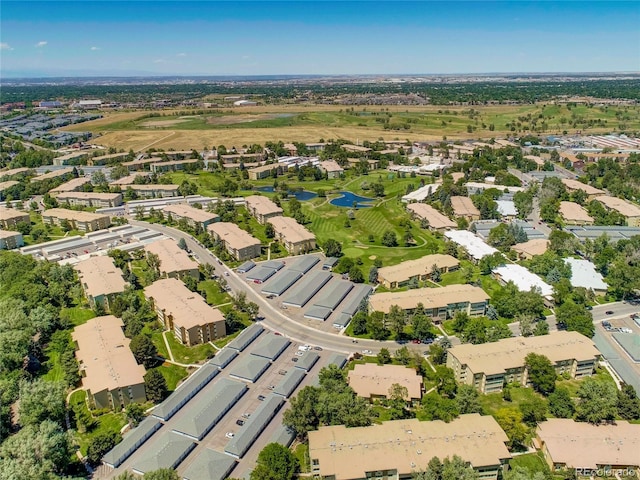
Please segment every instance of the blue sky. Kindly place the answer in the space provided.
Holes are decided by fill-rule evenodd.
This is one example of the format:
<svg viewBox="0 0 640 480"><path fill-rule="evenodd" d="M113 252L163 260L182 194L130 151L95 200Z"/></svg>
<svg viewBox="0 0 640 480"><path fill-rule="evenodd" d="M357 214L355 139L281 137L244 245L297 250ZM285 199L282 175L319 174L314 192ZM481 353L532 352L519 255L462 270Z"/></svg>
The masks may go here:
<svg viewBox="0 0 640 480"><path fill-rule="evenodd" d="M5 76L25 74L72 75L110 74L209 75L478 73L489 72L601 72L640 71L640 2L543 1L533 2L447 1L361 1L357 2L309 1L274 2L164 1L125 2L121 1L3 1L0 13L0 68Z"/></svg>

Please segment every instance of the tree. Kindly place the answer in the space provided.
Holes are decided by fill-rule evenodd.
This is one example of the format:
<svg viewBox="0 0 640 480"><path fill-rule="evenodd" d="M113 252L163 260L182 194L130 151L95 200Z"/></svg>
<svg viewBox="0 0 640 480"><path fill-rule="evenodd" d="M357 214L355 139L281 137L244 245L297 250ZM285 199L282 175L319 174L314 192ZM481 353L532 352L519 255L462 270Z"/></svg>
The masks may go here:
<svg viewBox="0 0 640 480"><path fill-rule="evenodd" d="M143 364L145 368L149 369L156 365L157 361L156 357L158 352L150 337L144 334L139 334L132 338L129 346L137 362Z"/></svg>
<svg viewBox="0 0 640 480"><path fill-rule="evenodd" d="M440 268L435 264L434 264L431 269L431 274L430 272L431 280L436 283L440 282L442 277Z"/></svg>
<svg viewBox="0 0 640 480"><path fill-rule="evenodd" d="M267 222L265 226L265 237L271 239L275 237L275 231L273 225L269 222Z"/></svg>
<svg viewBox="0 0 640 480"><path fill-rule="evenodd" d="M450 398L454 398L457 390L457 384L455 379L455 375L454 371L450 368L440 365L435 367L436 371L434 375L434 379L437 385L436 388L437 392L442 395Z"/></svg>
<svg viewBox="0 0 640 480"><path fill-rule="evenodd" d="M615 419L617 412L618 397L616 388L614 384L600 380L594 377L588 377L582 383L577 393L580 400L577 406L577 418L581 421L586 421L590 423L597 424L603 421L611 421Z"/></svg>
<svg viewBox="0 0 640 480"><path fill-rule="evenodd" d="M533 385L534 389L546 396L553 392L555 388L555 383L557 376L553 365L549 359L546 356L533 353L529 353L525 358L525 366L527 370L529 380Z"/></svg>
<svg viewBox="0 0 640 480"><path fill-rule="evenodd" d="M367 333L367 314L362 311L358 311L354 316L351 321L352 330L355 335L361 335Z"/></svg>
<svg viewBox="0 0 640 480"><path fill-rule="evenodd" d="M161 402L166 397L168 390L166 381L163 375L156 369L149 369L144 376L146 395L148 399L156 403Z"/></svg>
<svg viewBox="0 0 640 480"><path fill-rule="evenodd" d="M617 409L619 414L623 419L631 421L640 419L640 401L633 386L628 384L623 384L621 390L617 392L618 398Z"/></svg>
<svg viewBox="0 0 640 480"><path fill-rule="evenodd" d="M113 431L108 431L101 433L92 438L87 448L87 460L92 465L98 465L102 456L111 450L120 440L119 434Z"/></svg>
<svg viewBox="0 0 640 480"><path fill-rule="evenodd" d="M397 236L396 236L395 232L391 231L392 230L388 230L386 231L385 231L382 237L381 243L385 246L390 247L396 247L398 244Z"/></svg>
<svg viewBox="0 0 640 480"><path fill-rule="evenodd" d="M482 407L480 403L478 390L474 386L465 384L458 386L455 401L459 414L478 413L482 413Z"/></svg>
<svg viewBox="0 0 640 480"><path fill-rule="evenodd" d="M379 352L376 357L377 359L378 364L382 365L391 363L392 360L391 355L388 349L386 348L381 348Z"/></svg>
<svg viewBox="0 0 640 480"><path fill-rule="evenodd" d="M387 396L388 398L386 402L390 409L391 419L395 420L405 418L407 413L406 406L407 401L410 400L407 387L397 383L393 383L389 389Z"/></svg>
<svg viewBox="0 0 640 480"><path fill-rule="evenodd" d="M187 244L185 239L181 237L178 242L178 247L182 250L187 250Z"/></svg>
<svg viewBox="0 0 640 480"><path fill-rule="evenodd" d="M576 331L584 335L589 338L593 337L595 330L593 323L593 317L590 311L586 309L586 305L577 304L572 301L567 301L556 308L556 320L559 325L564 325L568 331Z"/></svg>
<svg viewBox="0 0 640 480"><path fill-rule="evenodd" d="M421 408L417 416L422 420L441 420L448 423L457 417L459 413L457 409L456 400L444 397L436 392L431 392L423 396Z"/></svg>
<svg viewBox="0 0 640 480"><path fill-rule="evenodd" d="M258 457L256 468L252 471L250 476L251 480L291 480L297 477L297 473L299 469L299 464L298 460L289 449L282 445L277 443L270 443L263 448Z"/></svg>
<svg viewBox="0 0 640 480"><path fill-rule="evenodd" d="M37 379L32 382L22 381L19 388L19 412L21 425L25 426L38 424L45 420L50 420L63 425L66 410L65 391L63 384L59 382L52 382L41 379Z"/></svg>
<svg viewBox="0 0 640 480"><path fill-rule="evenodd" d="M142 480L179 480L179 476L175 470L171 468L162 468L157 470L156 470L145 473Z"/></svg>
<svg viewBox="0 0 640 480"><path fill-rule="evenodd" d="M354 265L355 266L351 267L348 273L349 275L349 280L350 280L354 283L364 283L364 276L361 269Z"/></svg>
<svg viewBox="0 0 640 480"><path fill-rule="evenodd" d="M429 462L426 470L422 472L417 472L412 476L413 480L479 480L479 475L468 462L464 461L461 457L454 455L452 459L446 458L441 462L437 457L433 457Z"/></svg>
<svg viewBox="0 0 640 480"><path fill-rule="evenodd" d="M402 364L405 365L409 365L409 364L411 360L411 355L407 347L405 345L394 352L394 358Z"/></svg>
<svg viewBox="0 0 640 480"><path fill-rule="evenodd" d="M384 315L382 312L374 311L369 316L367 322L367 330L371 336L375 340L383 340L387 338L390 332L385 328L384 319Z"/></svg>
<svg viewBox="0 0 640 480"><path fill-rule="evenodd" d="M447 351L441 345L437 343L433 343L429 348L429 356L433 364L438 365L444 365L446 361Z"/></svg>
<svg viewBox="0 0 640 480"><path fill-rule="evenodd" d="M138 425L138 424L144 417L144 408L138 403L133 402L126 405L125 411L126 417L130 425L134 427Z"/></svg>
<svg viewBox="0 0 640 480"><path fill-rule="evenodd" d="M515 408L511 407L506 407L498 410L494 416L497 422L504 431L508 438L507 446L511 449L517 449L523 447L527 437L527 430L525 426L522 422L523 420L521 412Z"/></svg>
<svg viewBox="0 0 640 480"><path fill-rule="evenodd" d="M434 337L431 331L432 325L432 321L427 317L423 314L414 314L411 320L412 328L412 338L420 340L426 340Z"/></svg>
<svg viewBox="0 0 640 480"><path fill-rule="evenodd" d="M378 269L375 265L370 268L368 276L368 280L370 284L374 284L377 283L378 279Z"/></svg>
<svg viewBox="0 0 640 480"><path fill-rule="evenodd" d="M548 399L549 405L548 404L549 412L554 416L560 418L571 418L575 411L575 406L569 391L566 387L558 387L553 393L549 395Z"/></svg>
<svg viewBox="0 0 640 480"><path fill-rule="evenodd" d="M528 468L518 465L512 469L507 472L505 472L504 477L505 480L546 480L547 477L543 471L537 471L532 474Z"/></svg>
<svg viewBox="0 0 640 480"><path fill-rule="evenodd" d="M519 408L525 423L530 426L535 426L546 419L547 405L543 399L536 396L520 403Z"/></svg>
<svg viewBox="0 0 640 480"><path fill-rule="evenodd" d="M386 316L388 325L397 338L401 337L407 322L407 317L405 311L401 309L398 305L392 305L389 309L389 311Z"/></svg>

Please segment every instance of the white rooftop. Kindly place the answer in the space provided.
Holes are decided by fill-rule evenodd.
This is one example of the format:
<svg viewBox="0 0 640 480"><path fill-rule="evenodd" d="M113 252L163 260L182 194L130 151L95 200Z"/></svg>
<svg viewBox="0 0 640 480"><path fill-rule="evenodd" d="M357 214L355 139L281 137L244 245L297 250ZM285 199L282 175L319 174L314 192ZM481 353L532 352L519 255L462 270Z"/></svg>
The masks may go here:
<svg viewBox="0 0 640 480"><path fill-rule="evenodd" d="M517 216L517 210L513 201L509 200L497 200L497 209L499 213L503 216Z"/></svg>
<svg viewBox="0 0 640 480"><path fill-rule="evenodd" d="M404 203L413 201L420 202L424 200L431 194L435 194L443 183L435 183L433 184L428 184L413 191L403 196L402 200Z"/></svg>
<svg viewBox="0 0 640 480"><path fill-rule="evenodd" d="M532 287L534 287L540 290L543 296L551 296L553 293L553 287L549 285L538 276L520 265L506 264L493 269L493 273L500 276L505 282L512 281L517 287L519 291L525 292L530 291Z"/></svg>
<svg viewBox="0 0 640 480"><path fill-rule="evenodd" d="M571 258L566 258L565 262L571 266L572 275L570 280L573 287L583 287L587 289L600 290L605 290L609 287L604 281L602 276L596 269L594 264L588 260Z"/></svg>
<svg viewBox="0 0 640 480"><path fill-rule="evenodd" d="M485 256L486 256L499 251L489 245L473 233L466 230L452 230L445 232L445 236L457 244L464 247L466 249L470 256L477 260L479 260Z"/></svg>

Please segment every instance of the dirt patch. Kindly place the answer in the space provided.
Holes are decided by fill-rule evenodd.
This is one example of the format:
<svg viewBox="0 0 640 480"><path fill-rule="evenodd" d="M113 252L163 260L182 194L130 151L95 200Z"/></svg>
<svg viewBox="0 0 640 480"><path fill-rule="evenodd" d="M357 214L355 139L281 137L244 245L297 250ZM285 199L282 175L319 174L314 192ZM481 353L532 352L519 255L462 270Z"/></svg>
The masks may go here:
<svg viewBox="0 0 640 480"><path fill-rule="evenodd" d="M184 119L180 119L166 120L148 121L141 124L142 127L147 127L151 128L158 127L168 127L173 126L177 124L189 121L189 119Z"/></svg>
<svg viewBox="0 0 640 480"><path fill-rule="evenodd" d="M377 257L376 255L372 255L368 257L370 261L371 260L375 260Z"/></svg>
<svg viewBox="0 0 640 480"><path fill-rule="evenodd" d="M264 120L273 120L278 118L291 117L295 114L273 114L245 114L224 116L208 117L207 122L208 124L217 125L229 125L243 123L247 123Z"/></svg>

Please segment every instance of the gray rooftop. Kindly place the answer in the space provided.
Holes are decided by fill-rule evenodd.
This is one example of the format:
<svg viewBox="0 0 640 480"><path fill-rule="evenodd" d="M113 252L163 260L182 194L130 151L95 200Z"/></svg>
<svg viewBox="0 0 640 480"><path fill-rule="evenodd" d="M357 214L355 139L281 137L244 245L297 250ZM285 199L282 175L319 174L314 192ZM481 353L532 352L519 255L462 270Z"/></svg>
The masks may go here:
<svg viewBox="0 0 640 480"><path fill-rule="evenodd" d="M134 472L140 474L163 468L175 468L188 454L196 445L194 441L173 432L167 432L155 440L150 448L146 450L145 454L132 466Z"/></svg>
<svg viewBox="0 0 640 480"><path fill-rule="evenodd" d="M340 313L334 318L333 322L333 326L338 328L342 328L346 327L352 318L352 315L349 315L344 313Z"/></svg>
<svg viewBox="0 0 640 480"><path fill-rule="evenodd" d="M280 260L269 260L271 261L266 261L260 264L261 267L270 268L275 270L279 270L285 266L285 262Z"/></svg>
<svg viewBox="0 0 640 480"><path fill-rule="evenodd" d="M289 267L291 270L300 272L303 274L307 272L321 260L317 256L311 255L304 255L296 260L294 264Z"/></svg>
<svg viewBox="0 0 640 480"><path fill-rule="evenodd" d="M633 333L616 333L611 334L616 341L627 353L636 363L640 362L640 335Z"/></svg>
<svg viewBox="0 0 640 480"><path fill-rule="evenodd" d="M173 426L173 430L178 433L191 437L196 440L201 440L224 416L231 407L248 389L247 385L230 379L222 378L216 382L211 388L207 390L206 395L202 396L195 402L190 403L188 411L183 412L184 416Z"/></svg>
<svg viewBox="0 0 640 480"><path fill-rule="evenodd" d="M278 411L284 402L284 399L279 395L270 394L265 399L249 418L245 424L227 444L225 448L225 452L237 458L241 458L251 446Z"/></svg>
<svg viewBox="0 0 640 480"><path fill-rule="evenodd" d="M332 276L330 272L320 270L312 272L306 275L302 281L297 283L296 286L291 289L283 304L298 307L303 307L325 284L331 280Z"/></svg>
<svg viewBox="0 0 640 480"><path fill-rule="evenodd" d="M362 300L366 298L373 290L371 286L367 285L355 285L353 290L350 292L351 294L347 299L347 301L341 306L339 310L342 313L352 316L355 315L360 307Z"/></svg>
<svg viewBox="0 0 640 480"><path fill-rule="evenodd" d="M151 417L147 417L135 428L130 431L124 436L122 441L117 445L103 457L102 461L113 468L117 468L121 464L141 445L162 426L161 420Z"/></svg>
<svg viewBox="0 0 640 480"><path fill-rule="evenodd" d="M335 353L330 356L329 359L328 365L335 365L339 367L339 368L343 368L347 362L347 357L343 355Z"/></svg>
<svg viewBox="0 0 640 480"><path fill-rule="evenodd" d="M305 352L303 356L299 357L299 361L295 364L295 368L303 370L307 372L312 368L319 359L319 354L310 350Z"/></svg>
<svg viewBox="0 0 640 480"><path fill-rule="evenodd" d="M216 354L214 358L209 361L208 363L220 369L224 368L232 361L238 356L238 351L234 349L230 348L224 348Z"/></svg>
<svg viewBox="0 0 640 480"><path fill-rule="evenodd" d="M323 263L323 268L328 269L332 268L338 263L339 259L336 257L327 257Z"/></svg>
<svg viewBox="0 0 640 480"><path fill-rule="evenodd" d="M229 372L229 376L254 383L269 367L272 363L266 358L259 357L252 355L247 355L240 359Z"/></svg>
<svg viewBox="0 0 640 480"><path fill-rule="evenodd" d="M240 351L242 351L258 337L265 329L260 325L255 323L241 332L235 339L228 343L226 347L234 349Z"/></svg>
<svg viewBox="0 0 640 480"><path fill-rule="evenodd" d="M304 275L300 272L291 270L287 270L280 273L261 290L263 294L271 294L279 296L283 294L288 289Z"/></svg>
<svg viewBox="0 0 640 480"><path fill-rule="evenodd" d="M338 280L333 282L326 288L322 292L318 299L314 301L314 306L323 307L327 308L331 310L335 309L353 288L354 284L348 281L342 280Z"/></svg>
<svg viewBox="0 0 640 480"><path fill-rule="evenodd" d="M269 333L261 339L261 340L254 348L251 352L252 355L265 358L274 361L291 343L287 338L273 333Z"/></svg>
<svg viewBox="0 0 640 480"><path fill-rule="evenodd" d="M331 315L332 311L331 309L324 307L315 306L315 305L305 310L304 317L310 319L324 321Z"/></svg>
<svg viewBox="0 0 640 480"><path fill-rule="evenodd" d="M261 284L267 280L277 272L277 270L270 268L260 266L251 270L246 276L247 279L257 281Z"/></svg>
<svg viewBox="0 0 640 480"><path fill-rule="evenodd" d="M547 235L538 229L536 227L535 223L523 220L513 220L509 223L522 227L528 238L530 240L541 238L547 238ZM476 230L478 236L486 240L488 237L491 230L504 222L497 220L483 220L481 221L477 221L473 224Z"/></svg>
<svg viewBox="0 0 640 480"><path fill-rule="evenodd" d="M615 241L622 239L628 239L634 236L640 235L640 227L616 226L566 226L564 230L575 235L579 240L583 241L588 238L593 240L602 236L602 235L606 235L610 240Z"/></svg>
<svg viewBox="0 0 640 480"><path fill-rule="evenodd" d="M187 468L182 475L182 480L222 480L226 479L236 465L237 461L233 458L229 456L207 448L206 448L197 455L193 461Z"/></svg>
<svg viewBox="0 0 640 480"><path fill-rule="evenodd" d="M280 395L287 398L292 394L306 375L305 371L301 369L293 368L286 374L278 384L273 391L274 394Z"/></svg>
<svg viewBox="0 0 640 480"><path fill-rule="evenodd" d="M286 447L289 447L293 442L295 438L295 433L292 431L288 427L284 425L280 425L276 430L272 436L269 443L277 443Z"/></svg>
<svg viewBox="0 0 640 480"><path fill-rule="evenodd" d="M245 273L249 271L254 268L256 264L252 261L249 260L244 263L237 268L237 272L240 273Z"/></svg>

